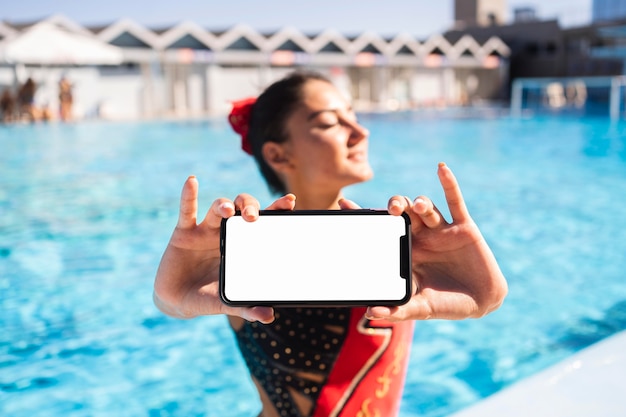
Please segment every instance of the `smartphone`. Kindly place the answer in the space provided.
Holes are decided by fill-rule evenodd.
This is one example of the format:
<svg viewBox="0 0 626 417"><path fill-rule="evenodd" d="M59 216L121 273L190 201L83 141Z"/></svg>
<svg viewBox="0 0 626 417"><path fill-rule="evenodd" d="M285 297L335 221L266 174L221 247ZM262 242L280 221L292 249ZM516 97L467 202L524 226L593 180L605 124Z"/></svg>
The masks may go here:
<svg viewBox="0 0 626 417"><path fill-rule="evenodd" d="M357 306L380 305L394 306L406 303L411 298L411 254L410 219L408 215L394 216L383 210L358 209L360 210L287 211L261 210L259 217L255 222L246 222L239 214L221 221L221 241L220 296L226 304L236 306L268 305L273 306Z"/></svg>

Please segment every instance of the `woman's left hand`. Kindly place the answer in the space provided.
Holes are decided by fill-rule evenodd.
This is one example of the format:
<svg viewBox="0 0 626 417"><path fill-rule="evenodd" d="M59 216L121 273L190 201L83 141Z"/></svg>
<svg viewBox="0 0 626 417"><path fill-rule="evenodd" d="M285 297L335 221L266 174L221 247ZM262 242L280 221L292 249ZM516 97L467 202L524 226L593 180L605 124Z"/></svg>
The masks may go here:
<svg viewBox="0 0 626 417"><path fill-rule="evenodd" d="M388 209L391 214L400 215L407 211L411 220L412 250L412 272L413 296L405 305L394 307L375 306L367 308L366 317L370 319L384 319L392 321L408 320L477 318L492 312L500 306L508 291L506 281L491 250L468 212L459 186L453 173L445 164L441 163L438 169L438 174L453 221L449 224L431 200L423 196L417 198L413 201L404 196L394 196L389 200ZM356 208L353 202L343 200L339 203L345 209Z"/></svg>

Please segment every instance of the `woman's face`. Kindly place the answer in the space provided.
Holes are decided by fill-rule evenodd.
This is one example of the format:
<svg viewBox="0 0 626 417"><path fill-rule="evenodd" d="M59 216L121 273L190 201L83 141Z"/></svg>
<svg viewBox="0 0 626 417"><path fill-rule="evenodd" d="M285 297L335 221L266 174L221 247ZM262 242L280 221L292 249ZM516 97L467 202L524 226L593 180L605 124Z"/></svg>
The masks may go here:
<svg viewBox="0 0 626 417"><path fill-rule="evenodd" d="M284 145L292 168L288 173L287 183L292 188L315 187L315 190L327 190L335 193L345 186L365 181L372 177L373 173L368 161L368 130L358 124L355 114L346 98L330 83L320 80L308 80L303 88L303 101L294 111L286 123L288 141Z"/></svg>

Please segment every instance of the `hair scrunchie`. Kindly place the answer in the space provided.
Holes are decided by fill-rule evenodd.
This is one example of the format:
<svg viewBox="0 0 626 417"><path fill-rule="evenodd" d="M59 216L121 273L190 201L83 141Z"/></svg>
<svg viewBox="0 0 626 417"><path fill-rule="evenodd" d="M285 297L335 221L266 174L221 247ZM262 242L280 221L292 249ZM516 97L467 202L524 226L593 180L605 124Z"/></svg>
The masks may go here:
<svg viewBox="0 0 626 417"><path fill-rule="evenodd" d="M228 118L230 124L234 131L241 136L241 147L243 151L250 155L253 154L251 145L249 141L248 134L250 122L251 111L256 99L252 97L232 102L232 108Z"/></svg>

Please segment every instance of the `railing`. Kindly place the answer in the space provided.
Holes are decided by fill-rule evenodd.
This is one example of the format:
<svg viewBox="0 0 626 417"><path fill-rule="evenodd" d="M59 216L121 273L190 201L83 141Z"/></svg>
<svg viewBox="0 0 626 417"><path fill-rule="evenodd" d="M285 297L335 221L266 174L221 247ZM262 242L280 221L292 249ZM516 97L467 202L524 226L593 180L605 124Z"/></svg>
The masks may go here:
<svg viewBox="0 0 626 417"><path fill-rule="evenodd" d="M556 110L567 107L584 107L587 101L589 88L607 88L609 113L611 119L616 120L622 116L622 90L626 85L626 76L620 76L576 77L544 78L520 78L513 81L511 93L511 115L520 117L524 109L524 90L540 90L540 95L546 102L547 107Z"/></svg>

